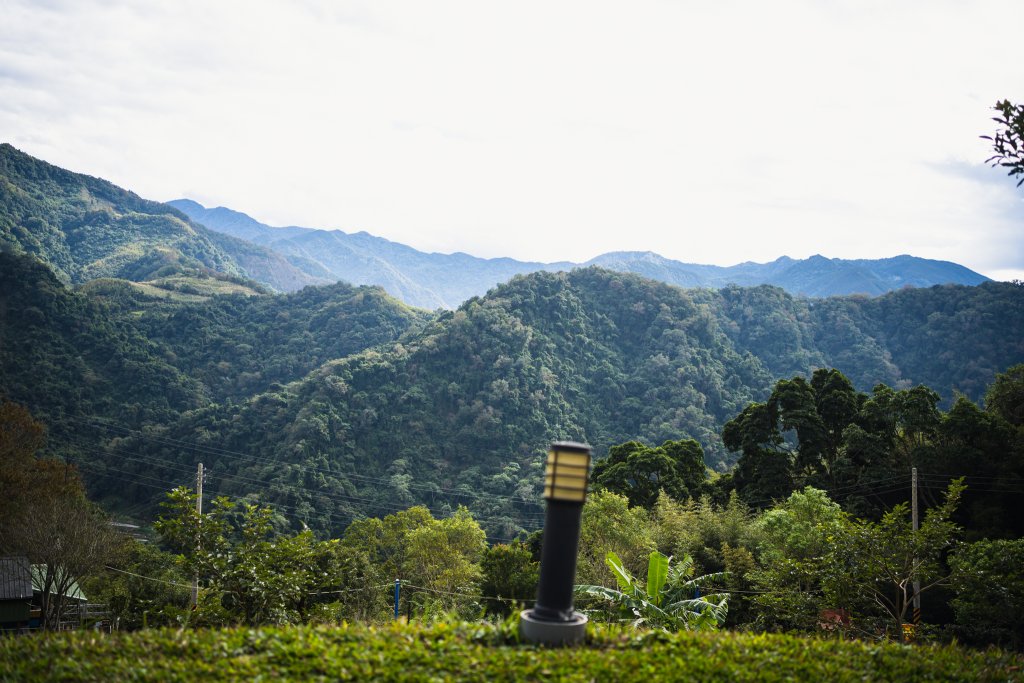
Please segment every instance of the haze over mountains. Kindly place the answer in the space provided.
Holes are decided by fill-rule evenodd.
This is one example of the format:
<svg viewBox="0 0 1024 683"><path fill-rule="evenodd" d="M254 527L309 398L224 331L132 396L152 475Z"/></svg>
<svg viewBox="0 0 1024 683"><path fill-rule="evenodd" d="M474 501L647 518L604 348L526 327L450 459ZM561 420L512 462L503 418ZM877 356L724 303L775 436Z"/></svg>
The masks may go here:
<svg viewBox="0 0 1024 683"><path fill-rule="evenodd" d="M349 233L292 226L279 229L260 223L245 214L225 208L208 209L191 200L178 200L165 204L146 200L109 182L57 167L0 143L0 247L33 254L50 264L65 282L82 283L100 277L117 277L139 282L150 281L182 268L253 280L278 291L296 291L307 285L341 281L379 286L408 304L426 309L453 308L516 275L540 271L558 271L592 265L640 275L678 286L717 288L730 284L745 286L774 284L797 296L821 297L852 294L877 295L907 286L925 287L937 284L980 284L988 279L960 265L903 255L881 260L842 260L816 256L802 260L783 257L767 264L745 263L728 267L682 263L650 252L616 252L600 255L583 264L526 262L507 258L482 259L463 253L446 254L428 253L363 232Z"/></svg>
<svg viewBox="0 0 1024 683"><path fill-rule="evenodd" d="M718 288L731 284L746 286L773 284L795 295L819 297L854 294L877 295L907 286L924 287L939 284L977 285L989 279L958 264L903 255L885 259L869 260L831 259L818 255L802 260L784 256L770 263L744 263L728 267L685 263L650 252L611 252L582 263L563 262L547 263L518 261L510 258L483 259L462 253L449 254L427 253L364 232L350 233L293 226L277 228L259 222L243 213L222 207L211 209L187 198L167 202L204 226L267 247L285 255L290 263L312 277L344 280L357 284L376 284L411 305L429 308L453 308L470 297L480 295L515 275L541 271L559 271L595 265L615 271L632 273L682 287Z"/></svg>
<svg viewBox="0 0 1024 683"><path fill-rule="evenodd" d="M752 400L764 400L775 380L835 366L864 392L881 382L901 389L922 383L934 388L947 404L959 393L977 401L996 374L1024 360L1024 287L1009 283L912 287L874 297L802 298L774 286L716 285L769 278L808 290L817 283L844 281L865 292L868 283L929 285L959 277L985 279L958 266L909 257L861 262L817 258L725 267L684 265L652 254L607 254L589 267L431 254L362 233L267 227L238 212L150 202L105 181L66 171L0 144L0 396L22 404L47 425L51 452L81 465L95 494L111 507L144 506L193 475L197 460L211 466L210 491L272 502L315 530L338 529L355 517L423 502L440 514L466 503L490 531L507 536L532 525L543 450L552 439L588 440L601 456L617 442L694 438L703 446L706 464L724 473L736 460L720 437L722 426ZM424 306L437 307L466 298L455 310L432 312L413 309L395 297L432 296ZM382 275L390 279L378 286L321 283ZM686 290L665 282L701 286Z"/></svg>

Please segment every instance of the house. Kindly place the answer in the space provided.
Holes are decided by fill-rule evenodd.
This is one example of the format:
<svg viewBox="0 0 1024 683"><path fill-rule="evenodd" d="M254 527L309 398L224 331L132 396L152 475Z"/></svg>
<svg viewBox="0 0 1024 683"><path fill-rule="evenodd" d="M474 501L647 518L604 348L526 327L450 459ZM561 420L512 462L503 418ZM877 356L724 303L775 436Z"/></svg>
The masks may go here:
<svg viewBox="0 0 1024 683"><path fill-rule="evenodd" d="M28 559L22 556L0 557L0 630L21 630L29 627L32 616L33 582L32 569Z"/></svg>
<svg viewBox="0 0 1024 683"><path fill-rule="evenodd" d="M51 616L49 627L64 630L82 627L83 608L87 603L87 598L75 580L58 567L50 577L51 583L48 597L44 599L43 593L47 577L47 566L42 564L31 565L31 574L34 594L32 603L37 606L48 606L48 612ZM40 626L42 614L35 614L31 627ZM56 617L53 616L56 604L59 610ZM55 618L56 624L51 623Z"/></svg>

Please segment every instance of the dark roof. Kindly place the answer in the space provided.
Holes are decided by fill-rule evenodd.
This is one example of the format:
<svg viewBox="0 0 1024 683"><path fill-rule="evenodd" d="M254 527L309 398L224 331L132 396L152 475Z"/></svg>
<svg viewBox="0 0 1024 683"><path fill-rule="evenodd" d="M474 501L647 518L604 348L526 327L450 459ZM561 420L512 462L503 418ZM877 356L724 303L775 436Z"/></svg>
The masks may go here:
<svg viewBox="0 0 1024 683"><path fill-rule="evenodd" d="M0 600L20 600L32 598L33 592L31 567L27 557L0 557Z"/></svg>

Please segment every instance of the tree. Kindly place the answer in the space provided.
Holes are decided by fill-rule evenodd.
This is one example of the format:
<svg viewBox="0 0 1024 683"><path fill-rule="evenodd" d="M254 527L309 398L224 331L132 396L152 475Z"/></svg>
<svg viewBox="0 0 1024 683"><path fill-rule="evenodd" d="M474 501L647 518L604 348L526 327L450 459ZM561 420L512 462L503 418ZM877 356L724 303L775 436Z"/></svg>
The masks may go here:
<svg viewBox="0 0 1024 683"><path fill-rule="evenodd" d="M416 529L431 525L435 520L426 506L415 506L380 518L364 518L352 522L346 530L341 540L344 547L364 552L371 562L377 568L382 580L392 580L403 577L403 572L408 563L408 538Z"/></svg>
<svg viewBox="0 0 1024 683"><path fill-rule="evenodd" d="M951 603L956 615L957 633L971 642L979 644L995 643L1018 650L1024 642L1024 575L1020 572L1024 564L1024 539L1010 540L985 540L963 546L949 559L954 575L953 585L957 594Z"/></svg>
<svg viewBox="0 0 1024 683"><path fill-rule="evenodd" d="M116 621L118 630L135 630L143 627L170 626L177 625L176 616L187 609L190 599L190 576L184 573L174 555L159 549L150 543L126 539L125 550L118 558L110 563L117 571L109 571L86 580L82 587L91 601L106 604L112 620Z"/></svg>
<svg viewBox="0 0 1024 683"><path fill-rule="evenodd" d="M402 576L414 586L424 589L429 592L429 603L443 610L467 609L473 600L466 597L476 593L482 576L480 562L486 548L486 535L466 508L461 506L451 517L433 521L412 531L407 538L407 554Z"/></svg>
<svg viewBox="0 0 1024 683"><path fill-rule="evenodd" d="M784 445L784 441L776 426L778 415L773 404L751 403L737 416L723 426L722 441L728 450L741 452L733 476L736 489L748 501L762 505L776 498L786 495L793 490L792 454Z"/></svg>
<svg viewBox="0 0 1024 683"><path fill-rule="evenodd" d="M577 585L575 589L577 594L595 597L611 605L613 614L618 618L631 622L634 627L644 625L671 631L684 630L712 630L724 621L728 610L728 596L724 594L701 594L701 586L720 579L721 575L708 575L695 578L692 559L686 555L673 564L670 557L656 551L652 552L649 557L646 582L642 583L627 570L614 552L608 551L606 562L617 582L618 590L596 585Z"/></svg>
<svg viewBox="0 0 1024 683"><path fill-rule="evenodd" d="M703 449L694 439L666 441L659 447L650 447L636 441L610 447L608 457L595 464L592 479L595 486L624 495L629 499L630 505L652 509L661 490L677 500L683 500L698 494L706 478Z"/></svg>
<svg viewBox="0 0 1024 683"><path fill-rule="evenodd" d="M693 558L699 572L718 572L725 569L724 546L735 549L742 548L752 552L757 550L761 534L748 507L733 490L726 505L715 505L708 496L680 503L666 496L660 497L653 511L654 533L658 549L664 553L680 557L687 554Z"/></svg>
<svg viewBox="0 0 1024 683"><path fill-rule="evenodd" d="M35 454L45 443L43 427L21 406L5 401L0 404L0 486L0 554L25 555L34 566L33 578L34 588L39 591L45 629L57 629L69 606L68 596L74 586L90 575L101 573L105 565L114 561L125 538L109 526L109 521L99 508L88 501L78 471L66 463L54 459L36 458Z"/></svg>
<svg viewBox="0 0 1024 683"><path fill-rule="evenodd" d="M1008 100L998 101L993 108L1000 114L992 119L1003 128L993 136L981 136L992 141L995 154L987 159L985 163L989 163L994 167L1000 167L1007 168L1009 177L1021 175L1021 179L1016 183L1019 188L1024 182L1024 105L1014 104Z"/></svg>
<svg viewBox="0 0 1024 683"><path fill-rule="evenodd" d="M1024 426L1024 364L1019 364L1010 368L1004 373L998 374L988 389L985 396L985 408L987 412L995 413L1012 425L1019 427Z"/></svg>
<svg viewBox="0 0 1024 683"><path fill-rule="evenodd" d="M411 587L402 594L409 597L411 590L420 609L435 608L442 610L469 608L470 602L463 596L476 593L481 576L480 564L486 545L485 534L466 508L460 507L450 518L434 519L427 507L417 506L380 518L358 520L349 526L341 542L342 548L363 552L374 567L376 580L382 582L400 579Z"/></svg>
<svg viewBox="0 0 1024 683"><path fill-rule="evenodd" d="M226 621L257 625L267 623L290 623L304 620L311 596L322 590L330 589L336 580L335 541L317 542L309 530L290 535L274 534L272 525L273 511L268 506L245 505L240 517L234 513L234 504L222 496L213 500L210 512L201 516L195 510L196 494L185 486L171 491L163 504L165 511L154 525L166 544L181 555L181 561L186 573L199 576L202 588L197 622L216 623Z"/></svg>
<svg viewBox="0 0 1024 683"><path fill-rule="evenodd" d="M43 425L34 419L29 411L19 404L4 400L0 404L0 491L4 492L0 499L0 551L11 552L12 535L25 517L25 506L31 503L31 497L36 488L32 479L46 478L43 467L33 456L45 445L45 431Z"/></svg>
<svg viewBox="0 0 1024 683"><path fill-rule="evenodd" d="M761 568L750 573L752 580L759 593L752 598L759 623L765 627L811 629L819 624L819 616L823 608L848 606L844 604L829 604L822 594L822 580L825 575L828 555L836 536L843 529L847 516L822 490L807 487L802 491L796 492L757 519L757 525L761 531L760 558Z"/></svg>
<svg viewBox="0 0 1024 683"><path fill-rule="evenodd" d="M57 629L70 605L69 598L75 585L89 575L102 573L106 564L113 562L122 548L124 537L109 526L109 520L101 510L81 496L56 496L41 492L15 537L14 547L18 553L26 555L34 566L33 589L39 591L45 628Z"/></svg>
<svg viewBox="0 0 1024 683"><path fill-rule="evenodd" d="M856 595L866 596L895 628L896 633L902 634L907 613L914 597L951 582L954 573L942 564L946 555L953 548L961 529L951 520L965 487L961 480L954 480L949 486L942 504L927 511L918 530L913 530L906 503L901 503L888 512L876 523L853 519L837 534L826 564L823 585L826 596L844 596L850 600ZM920 590L914 591L914 580L920 581Z"/></svg>
<svg viewBox="0 0 1024 683"><path fill-rule="evenodd" d="M310 530L291 535L273 536L271 529L272 510L268 507L247 504L240 527L240 539L225 556L214 558L214 564L219 570L212 585L221 595L221 604L248 625L257 625L267 623L285 624L302 620L302 608L308 595L329 585L332 578L320 560L322 555L328 555L332 542L318 543Z"/></svg>
<svg viewBox="0 0 1024 683"><path fill-rule="evenodd" d="M648 511L640 507L630 507L626 497L607 491L599 491L589 496L582 512L581 527L576 576L579 583L590 584L610 583L614 580L605 560L609 551L615 552L628 567L640 567L654 547L653 528Z"/></svg>
<svg viewBox="0 0 1024 683"><path fill-rule="evenodd" d="M539 575L539 563L535 561L529 548L519 541L514 541L510 544L494 544L485 551L482 562L482 578L481 589L484 596L491 598L485 606L488 613L500 615L509 615L516 603L525 604L535 598L538 587Z"/></svg>

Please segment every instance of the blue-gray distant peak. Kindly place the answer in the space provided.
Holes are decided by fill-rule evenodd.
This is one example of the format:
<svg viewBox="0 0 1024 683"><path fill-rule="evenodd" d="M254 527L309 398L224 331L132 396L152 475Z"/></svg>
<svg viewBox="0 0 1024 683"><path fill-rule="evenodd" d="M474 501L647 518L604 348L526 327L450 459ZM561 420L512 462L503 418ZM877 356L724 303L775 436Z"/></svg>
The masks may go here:
<svg viewBox="0 0 1024 683"><path fill-rule="evenodd" d="M377 285L411 305L429 308L453 308L472 296L479 295L516 275L539 271L558 271L593 265L612 270L637 274L673 285L691 288L719 288L730 285L753 286L770 283L793 294L811 297L858 294L874 296L905 287L926 287L938 284L977 285L989 279L958 264L903 255L882 259L845 260L816 254L804 260L784 256L767 263L744 262L730 267L679 262L650 251L621 251L602 254L582 264L564 261L555 263L525 262L505 257L485 259L460 252L451 254L427 253L362 231L351 233L296 227L277 228L265 225L243 213L224 208L208 209L189 199L168 202L195 221L213 229L260 244L282 253L292 265L314 277Z"/></svg>

